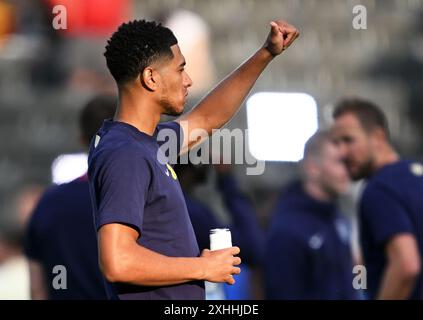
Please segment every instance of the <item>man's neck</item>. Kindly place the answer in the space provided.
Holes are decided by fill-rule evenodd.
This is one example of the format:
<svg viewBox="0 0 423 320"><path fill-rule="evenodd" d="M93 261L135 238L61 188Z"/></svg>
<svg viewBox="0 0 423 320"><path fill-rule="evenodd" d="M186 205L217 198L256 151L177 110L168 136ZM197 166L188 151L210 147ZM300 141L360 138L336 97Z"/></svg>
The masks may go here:
<svg viewBox="0 0 423 320"><path fill-rule="evenodd" d="M137 93L129 89L121 89L119 92L119 101L117 111L114 120L127 123L137 128L138 130L151 136L153 135L161 116L159 109L153 102L148 100L148 98Z"/></svg>
<svg viewBox="0 0 423 320"><path fill-rule="evenodd" d="M311 181L305 181L303 184L303 190L312 198L318 201L325 202L330 202L334 200L332 195L329 194L323 190L320 186L315 183Z"/></svg>
<svg viewBox="0 0 423 320"><path fill-rule="evenodd" d="M382 147L380 151L376 153L373 169L375 171L376 171L385 166L396 162L399 161L400 157L396 151L389 145L386 145Z"/></svg>

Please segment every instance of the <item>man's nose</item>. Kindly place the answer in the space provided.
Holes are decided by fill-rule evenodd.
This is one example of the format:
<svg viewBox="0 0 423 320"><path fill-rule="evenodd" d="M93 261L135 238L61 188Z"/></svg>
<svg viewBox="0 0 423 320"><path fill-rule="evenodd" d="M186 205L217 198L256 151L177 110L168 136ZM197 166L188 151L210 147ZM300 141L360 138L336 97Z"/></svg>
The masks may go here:
<svg viewBox="0 0 423 320"><path fill-rule="evenodd" d="M193 81L192 80L188 74L186 74L185 81L185 86L187 87L191 87L193 85Z"/></svg>

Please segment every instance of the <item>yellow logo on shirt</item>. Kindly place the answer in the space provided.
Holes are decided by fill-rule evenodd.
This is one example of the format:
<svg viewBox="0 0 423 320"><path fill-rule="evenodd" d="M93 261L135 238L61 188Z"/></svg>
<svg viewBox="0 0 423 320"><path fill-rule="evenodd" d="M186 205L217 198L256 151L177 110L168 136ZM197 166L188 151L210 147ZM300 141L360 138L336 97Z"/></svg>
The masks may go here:
<svg viewBox="0 0 423 320"><path fill-rule="evenodd" d="M173 168L167 163L166 162L166 166L169 171L171 174L173 179L175 180L179 179L177 177L177 175Z"/></svg>

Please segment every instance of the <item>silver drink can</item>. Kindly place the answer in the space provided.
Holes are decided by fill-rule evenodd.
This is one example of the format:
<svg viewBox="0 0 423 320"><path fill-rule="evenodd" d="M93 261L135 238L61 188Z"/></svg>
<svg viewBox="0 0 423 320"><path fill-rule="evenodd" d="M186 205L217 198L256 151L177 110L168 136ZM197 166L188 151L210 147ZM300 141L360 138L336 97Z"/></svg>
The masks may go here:
<svg viewBox="0 0 423 320"><path fill-rule="evenodd" d="M210 250L218 250L232 247L232 242L230 229L224 228L222 229L214 229L210 230Z"/></svg>

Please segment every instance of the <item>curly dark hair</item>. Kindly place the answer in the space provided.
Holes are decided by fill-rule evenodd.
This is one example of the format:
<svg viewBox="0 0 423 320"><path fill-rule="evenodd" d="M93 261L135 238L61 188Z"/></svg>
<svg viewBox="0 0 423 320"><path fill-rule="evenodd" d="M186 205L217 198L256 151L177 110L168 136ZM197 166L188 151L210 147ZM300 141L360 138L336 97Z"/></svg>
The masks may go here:
<svg viewBox="0 0 423 320"><path fill-rule="evenodd" d="M105 56L108 68L118 85L120 85L136 78L147 66L161 58L172 58L173 54L170 47L177 44L177 40L171 30L154 21L138 20L134 20L127 23L123 23L107 42Z"/></svg>

